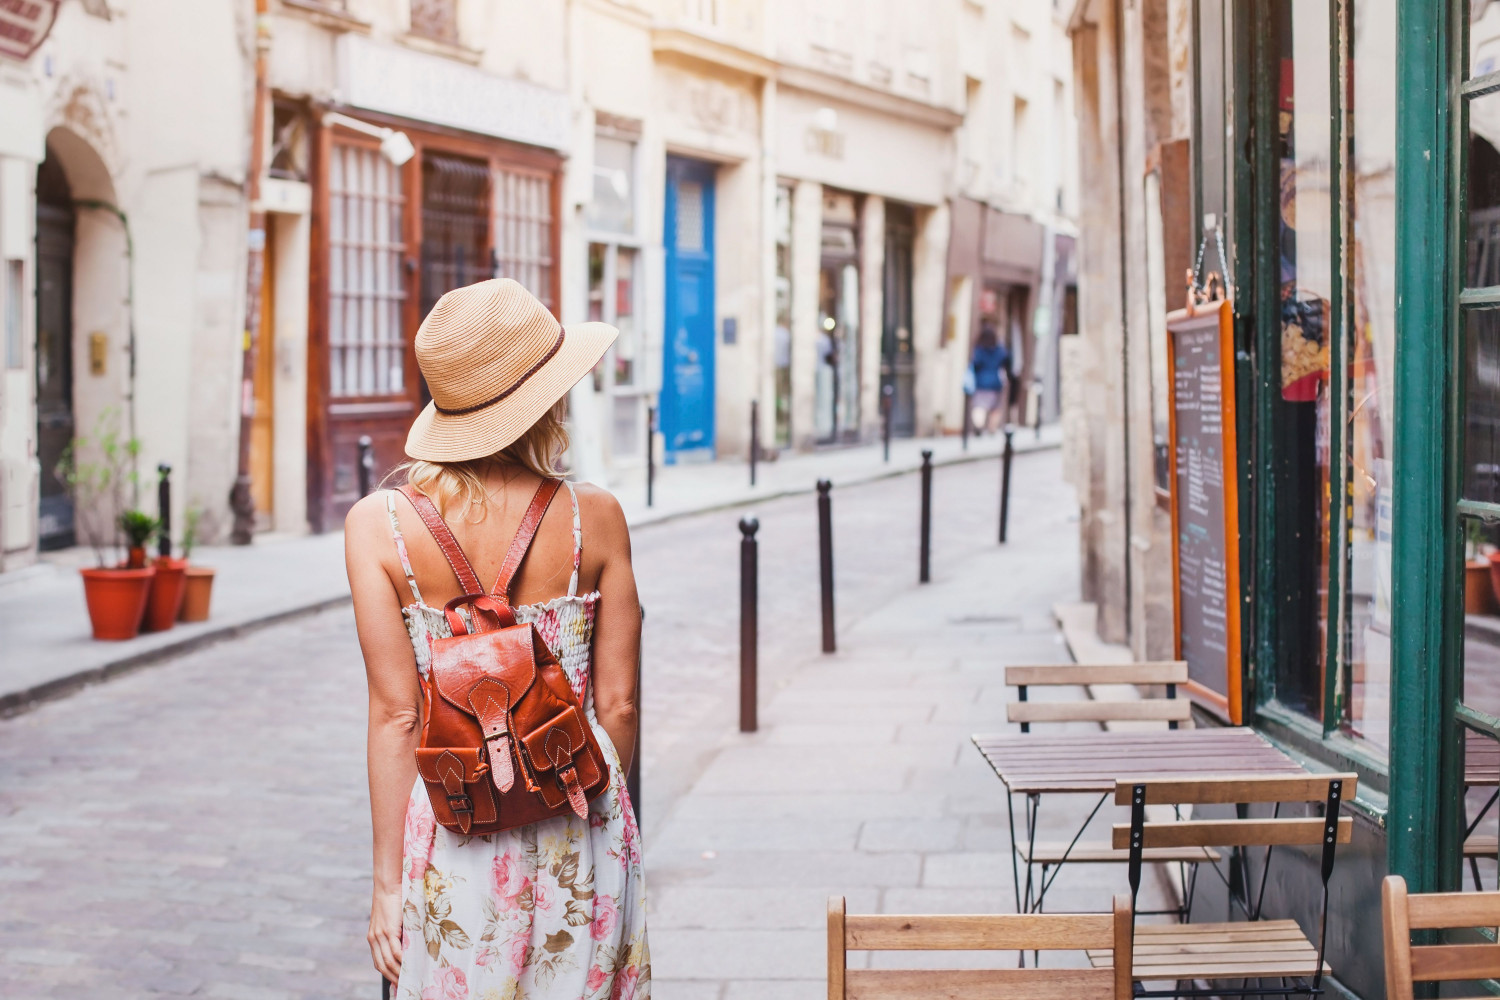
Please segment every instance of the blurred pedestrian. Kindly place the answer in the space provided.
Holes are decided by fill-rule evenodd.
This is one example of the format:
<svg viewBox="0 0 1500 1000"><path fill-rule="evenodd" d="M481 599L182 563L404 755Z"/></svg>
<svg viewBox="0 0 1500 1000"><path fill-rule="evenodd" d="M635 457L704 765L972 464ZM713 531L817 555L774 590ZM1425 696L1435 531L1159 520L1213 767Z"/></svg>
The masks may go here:
<svg viewBox="0 0 1500 1000"><path fill-rule="evenodd" d="M443 607L464 594L451 564L411 503L395 491L378 491L355 504L346 521L346 562L369 688L368 766L373 828L374 892L368 937L375 966L395 987L397 1000L437 997L650 998L640 833L624 782L636 744L636 686L641 621L626 523L618 502L602 488L563 482L568 501L547 507L510 590L516 621L531 622L556 655L609 761L609 787L587 806L587 820L570 813L487 836L464 836L439 825L414 760L424 722L420 676L429 671L431 641L450 634ZM415 352L433 399L413 424L406 442L408 483L433 503L482 581L496 579L525 512L567 447L563 405L571 387L591 372L618 333L600 322L561 327L541 303L514 281L496 279L451 291L441 298L418 332Z"/></svg>
<svg viewBox="0 0 1500 1000"><path fill-rule="evenodd" d="M1010 353L999 340L994 323L986 321L981 324L980 335L972 353L969 369L973 383L972 418L976 431L996 432L1008 405L1008 395L1006 391L1010 361Z"/></svg>

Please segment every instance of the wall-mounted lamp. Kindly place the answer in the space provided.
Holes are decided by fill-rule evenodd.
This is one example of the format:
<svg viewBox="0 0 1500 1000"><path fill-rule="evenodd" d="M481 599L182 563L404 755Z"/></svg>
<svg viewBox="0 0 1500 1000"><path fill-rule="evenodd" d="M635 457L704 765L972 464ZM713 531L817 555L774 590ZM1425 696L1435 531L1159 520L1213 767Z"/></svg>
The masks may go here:
<svg viewBox="0 0 1500 1000"><path fill-rule="evenodd" d="M386 127L371 124L349 116L334 112L327 112L322 119L322 124L326 127L339 126L376 138L380 140L380 152L393 166L401 167L415 155L415 148L408 136L403 132Z"/></svg>

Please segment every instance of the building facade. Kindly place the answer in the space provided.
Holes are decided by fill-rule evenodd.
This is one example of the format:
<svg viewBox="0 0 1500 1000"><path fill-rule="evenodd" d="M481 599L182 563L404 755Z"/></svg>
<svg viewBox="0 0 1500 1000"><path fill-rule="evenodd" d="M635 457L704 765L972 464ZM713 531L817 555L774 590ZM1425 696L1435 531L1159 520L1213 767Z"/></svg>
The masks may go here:
<svg viewBox="0 0 1500 1000"><path fill-rule="evenodd" d="M113 535L107 513L76 509L55 470L75 435L93 442L110 433L140 441L123 502L154 512L157 465L173 466L177 525L189 503L211 512L202 525L207 534L227 527L224 502L234 477L247 208L243 192L249 131L248 72L254 44L253 11L241 3L180 5L83 0L61 4L49 36L28 60L0 58L0 307L5 318L6 351L0 403L0 570L26 565L42 550L86 542L89 534ZM82 461L98 457L86 447Z"/></svg>
<svg viewBox="0 0 1500 1000"><path fill-rule="evenodd" d="M20 262L3 291L18 363L7 377L0 457L5 462L0 514L9 564L32 560L39 546L70 544L73 515L50 472L69 440L115 409L142 444L141 467L174 466L177 502L206 509L209 538L225 527L242 410L250 424L250 480L259 531L333 531L359 493L361 440L368 437L378 479L401 462L405 429L427 399L411 346L421 318L446 289L499 274L519 279L566 323L599 318L622 330L608 358L570 395L571 467L584 478L625 487L644 478L648 443L667 464L748 454L753 428L763 455L872 441L888 415L893 435L959 433L969 350L987 323L1011 345L1019 385L1011 419L1041 419L1056 411L1056 338L1063 321L1076 182L1071 157L1071 59L1062 12L1015 0L793 4L787 0L492 0L271 0L265 22L270 100L260 206L267 214L254 378L242 393L246 188L256 27L250 0L197 5L191 19L169 19L155 0L67 0L47 46L25 62L0 62L4 111L4 258ZM133 55L158 38L183 47L145 65Z"/></svg>
<svg viewBox="0 0 1500 1000"><path fill-rule="evenodd" d="M1085 596L1099 604L1099 631L1147 660L1172 657L1185 648L1186 609L1202 600L1182 583L1223 584L1232 620L1217 690L1193 690L1198 725L1248 724L1314 771L1357 771L1352 843L1340 848L1329 890L1328 957L1340 995L1382 997L1380 936L1371 928L1384 874L1400 873L1415 892L1479 887L1491 869L1471 838L1494 836L1493 759L1500 736L1500 702L1493 701L1500 640L1489 570L1496 547L1497 278L1491 253L1500 174L1494 111L1500 8L1483 0L1340 3L1240 0L1226 5L1080 0L1072 16L1082 178L1079 331L1064 353L1068 467L1079 489ZM1204 377L1171 364L1190 269L1228 279L1215 388L1225 476L1192 498L1176 473L1198 445L1177 437L1175 395ZM1316 863L1290 851L1266 887L1264 913L1317 932L1322 895ZM1228 583L1189 563L1180 513L1191 503L1223 514ZM1217 878L1198 897L1212 914L1228 905ZM1241 886L1261 876L1255 863L1238 873Z"/></svg>

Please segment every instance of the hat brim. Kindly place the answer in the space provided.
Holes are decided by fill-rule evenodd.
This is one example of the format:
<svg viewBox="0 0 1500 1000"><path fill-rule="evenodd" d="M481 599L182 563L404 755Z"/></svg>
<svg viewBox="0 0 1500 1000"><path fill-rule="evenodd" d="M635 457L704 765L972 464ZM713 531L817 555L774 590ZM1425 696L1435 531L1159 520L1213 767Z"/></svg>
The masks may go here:
<svg viewBox="0 0 1500 1000"><path fill-rule="evenodd" d="M619 334L616 328L604 323L590 322L565 326L564 342L555 355L505 398L476 411L454 415L440 413L430 401L411 426L404 452L413 459L435 462L458 462L492 456L517 440L597 365Z"/></svg>

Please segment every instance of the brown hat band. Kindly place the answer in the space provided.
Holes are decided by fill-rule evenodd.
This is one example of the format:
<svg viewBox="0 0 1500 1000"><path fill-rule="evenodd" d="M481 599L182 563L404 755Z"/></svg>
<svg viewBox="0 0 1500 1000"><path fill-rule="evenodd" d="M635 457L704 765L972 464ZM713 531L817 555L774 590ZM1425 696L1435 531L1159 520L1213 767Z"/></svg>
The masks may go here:
<svg viewBox="0 0 1500 1000"><path fill-rule="evenodd" d="M550 360L556 355L563 345L565 337L565 329L559 324L559 331L555 342L545 355L508 387L498 394L480 403L466 407L451 409L440 406L434 399L433 404L437 412L447 416L460 416L479 411L500 402L522 387L527 380L534 375Z"/></svg>

